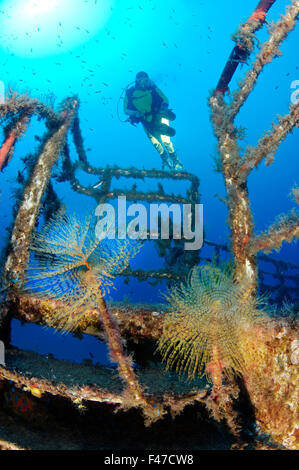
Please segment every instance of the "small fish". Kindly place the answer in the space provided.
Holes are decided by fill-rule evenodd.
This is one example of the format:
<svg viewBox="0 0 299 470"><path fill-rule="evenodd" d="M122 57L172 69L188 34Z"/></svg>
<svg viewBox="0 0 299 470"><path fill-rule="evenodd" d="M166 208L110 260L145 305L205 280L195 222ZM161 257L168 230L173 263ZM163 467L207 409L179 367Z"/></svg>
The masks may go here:
<svg viewBox="0 0 299 470"><path fill-rule="evenodd" d="M16 180L19 184L23 184L25 180L25 179L22 173L18 170L18 174L17 175Z"/></svg>
<svg viewBox="0 0 299 470"><path fill-rule="evenodd" d="M100 181L100 182L94 185L93 188L95 189L100 187L103 183L103 181Z"/></svg>

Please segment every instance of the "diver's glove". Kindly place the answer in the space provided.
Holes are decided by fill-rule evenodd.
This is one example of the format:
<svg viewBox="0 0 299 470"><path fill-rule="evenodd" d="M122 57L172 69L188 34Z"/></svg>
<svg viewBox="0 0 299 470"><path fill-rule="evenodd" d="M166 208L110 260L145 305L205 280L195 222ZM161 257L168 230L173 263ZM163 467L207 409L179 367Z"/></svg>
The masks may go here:
<svg viewBox="0 0 299 470"><path fill-rule="evenodd" d="M142 118L143 116L143 114L137 110L132 114L133 117L138 118Z"/></svg>
<svg viewBox="0 0 299 470"><path fill-rule="evenodd" d="M136 110L136 111L131 112L129 117L127 121L129 121L132 125L136 126L142 119L143 118L143 114L140 112Z"/></svg>

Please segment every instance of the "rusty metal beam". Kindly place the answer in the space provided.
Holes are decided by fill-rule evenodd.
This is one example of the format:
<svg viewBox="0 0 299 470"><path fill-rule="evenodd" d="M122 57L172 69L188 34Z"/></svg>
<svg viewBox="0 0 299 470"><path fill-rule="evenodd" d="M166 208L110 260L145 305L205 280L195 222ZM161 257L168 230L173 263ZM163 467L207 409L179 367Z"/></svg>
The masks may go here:
<svg viewBox="0 0 299 470"><path fill-rule="evenodd" d="M163 304L157 305L133 305L122 303L108 304L108 306L117 323L122 336L132 340L149 339L156 340L162 332L162 319L165 306L163 311ZM56 311L60 309L64 309L63 303L53 300L43 300L32 296L20 295L11 296L6 306L7 314L11 317L19 319L23 321L35 323L43 325L47 324L47 319ZM86 312L86 317L90 320L82 324L82 332L103 338L103 329L98 319L99 313L97 308Z"/></svg>
<svg viewBox="0 0 299 470"><path fill-rule="evenodd" d="M16 286L21 286L24 270L27 264L29 253L29 247L33 231L37 222L41 205L41 201L50 179L52 167L59 157L61 149L64 144L67 132L76 114L78 106L78 101L74 99L66 101L64 110L62 113L63 119L62 124L53 131L45 144L36 164L29 182L24 192L22 201L15 219L14 226L10 242L10 248L4 269L4 281L6 285Z"/></svg>

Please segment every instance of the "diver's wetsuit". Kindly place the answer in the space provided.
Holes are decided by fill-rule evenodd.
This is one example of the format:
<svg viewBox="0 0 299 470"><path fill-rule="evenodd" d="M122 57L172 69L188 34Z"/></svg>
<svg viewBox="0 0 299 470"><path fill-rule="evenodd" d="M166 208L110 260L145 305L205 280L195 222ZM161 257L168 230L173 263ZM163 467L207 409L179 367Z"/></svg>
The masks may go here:
<svg viewBox="0 0 299 470"><path fill-rule="evenodd" d="M161 157L165 152L163 144L170 155L174 153L174 148L169 137L175 135L175 130L169 127L169 120L165 118L161 109L166 109L168 105L168 99L159 88L154 85L152 85L144 90L134 86L127 90L124 102L124 112L130 115L137 111L143 115L138 119L132 118L137 122L141 122L148 137L160 155Z"/></svg>

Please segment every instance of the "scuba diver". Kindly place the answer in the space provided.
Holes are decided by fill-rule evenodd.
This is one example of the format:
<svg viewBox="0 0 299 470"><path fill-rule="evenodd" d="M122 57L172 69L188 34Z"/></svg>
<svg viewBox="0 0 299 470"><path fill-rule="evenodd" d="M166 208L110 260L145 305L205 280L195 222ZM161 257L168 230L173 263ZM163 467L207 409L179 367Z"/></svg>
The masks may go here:
<svg viewBox="0 0 299 470"><path fill-rule="evenodd" d="M150 79L146 72L140 72L136 74L135 85L127 89L124 101L124 110L125 114L129 115L128 121L133 125L141 122L146 134L161 157L162 161L162 169L165 170L179 171L183 170L183 166L179 160L169 137L174 137L176 130L169 126L169 121L175 120L176 116L168 107L168 99L156 85Z"/></svg>

